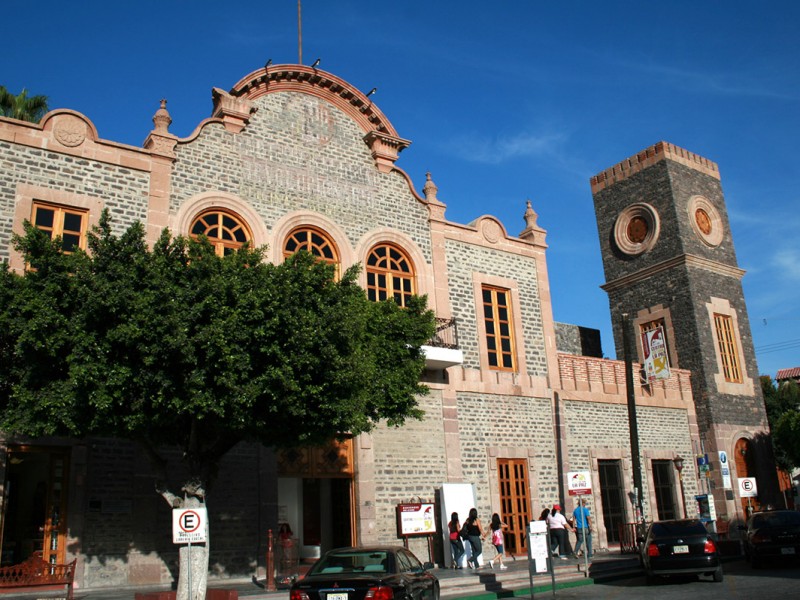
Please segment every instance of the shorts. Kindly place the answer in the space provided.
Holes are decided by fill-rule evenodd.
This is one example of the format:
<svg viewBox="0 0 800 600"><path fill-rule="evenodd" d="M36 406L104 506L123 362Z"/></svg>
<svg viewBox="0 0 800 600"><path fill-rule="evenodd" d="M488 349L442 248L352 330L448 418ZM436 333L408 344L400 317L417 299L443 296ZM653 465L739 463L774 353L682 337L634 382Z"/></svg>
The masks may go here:
<svg viewBox="0 0 800 600"><path fill-rule="evenodd" d="M496 544L494 546L498 554L504 554L504 548L503 544Z"/></svg>

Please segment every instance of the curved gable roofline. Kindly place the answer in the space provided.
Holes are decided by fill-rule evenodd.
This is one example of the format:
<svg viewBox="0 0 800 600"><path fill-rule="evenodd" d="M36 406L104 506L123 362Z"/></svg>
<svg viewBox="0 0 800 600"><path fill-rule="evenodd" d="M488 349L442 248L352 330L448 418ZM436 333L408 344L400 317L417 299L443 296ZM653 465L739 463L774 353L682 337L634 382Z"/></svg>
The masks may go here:
<svg viewBox="0 0 800 600"><path fill-rule="evenodd" d="M274 65L254 71L235 84L229 93L235 97L253 100L269 93L288 91L304 93L314 96L329 102L343 111L357 123L366 134L375 131L399 139L397 132L382 112L357 88L343 80L327 72L309 66L288 64L286 65Z"/></svg>

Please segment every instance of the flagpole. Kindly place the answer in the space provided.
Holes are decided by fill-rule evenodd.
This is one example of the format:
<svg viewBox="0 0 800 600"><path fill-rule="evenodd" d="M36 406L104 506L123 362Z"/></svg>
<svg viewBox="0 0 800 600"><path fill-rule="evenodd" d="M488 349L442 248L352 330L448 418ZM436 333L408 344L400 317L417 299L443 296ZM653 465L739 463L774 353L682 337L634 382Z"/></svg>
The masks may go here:
<svg viewBox="0 0 800 600"><path fill-rule="evenodd" d="M298 64L303 64L302 53L302 31L301 0L298 0L297 4L298 16Z"/></svg>

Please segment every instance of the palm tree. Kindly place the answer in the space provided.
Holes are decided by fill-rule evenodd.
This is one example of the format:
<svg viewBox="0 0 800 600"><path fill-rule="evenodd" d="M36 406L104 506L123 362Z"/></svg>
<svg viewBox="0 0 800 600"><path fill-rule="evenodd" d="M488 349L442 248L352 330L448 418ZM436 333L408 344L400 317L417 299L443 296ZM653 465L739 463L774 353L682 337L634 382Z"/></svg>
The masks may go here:
<svg viewBox="0 0 800 600"><path fill-rule="evenodd" d="M0 115L30 122L39 122L44 115L48 112L48 97L41 95L29 97L27 90L23 88L21 92L16 96L9 92L4 86L0 86Z"/></svg>

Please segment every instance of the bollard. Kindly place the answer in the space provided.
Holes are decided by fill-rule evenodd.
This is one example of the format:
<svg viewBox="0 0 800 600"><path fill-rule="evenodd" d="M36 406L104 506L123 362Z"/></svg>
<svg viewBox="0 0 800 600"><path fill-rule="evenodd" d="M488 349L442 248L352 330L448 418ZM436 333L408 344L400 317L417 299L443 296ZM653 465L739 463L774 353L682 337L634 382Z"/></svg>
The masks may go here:
<svg viewBox="0 0 800 600"><path fill-rule="evenodd" d="M266 591L271 592L277 591L274 575L274 554L272 530L268 529L268 535L266 566L267 571L266 584Z"/></svg>

